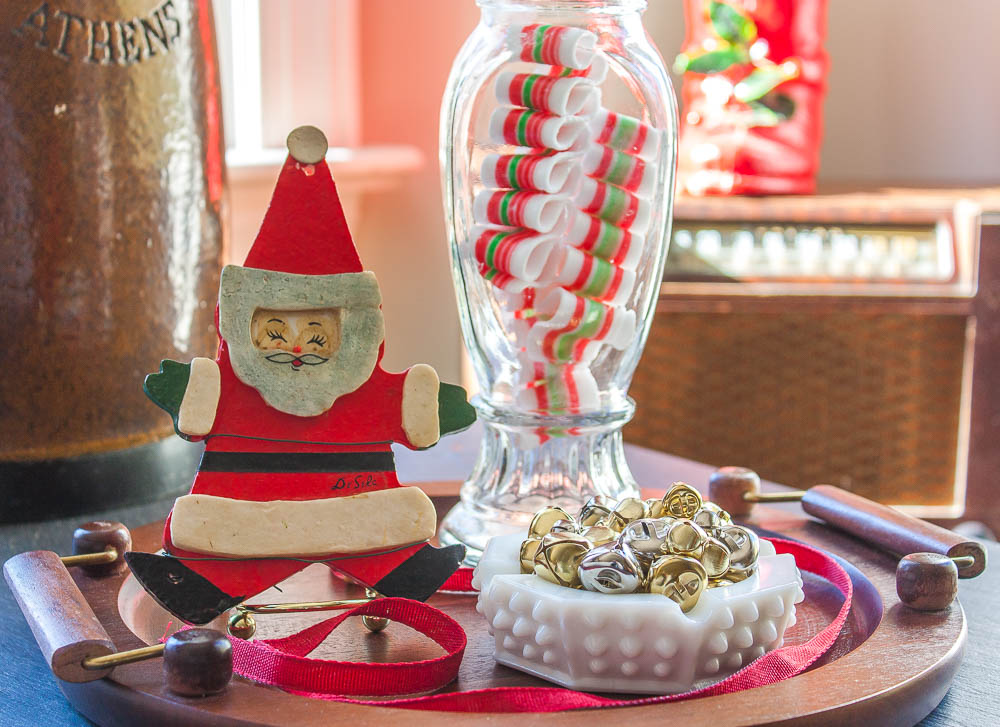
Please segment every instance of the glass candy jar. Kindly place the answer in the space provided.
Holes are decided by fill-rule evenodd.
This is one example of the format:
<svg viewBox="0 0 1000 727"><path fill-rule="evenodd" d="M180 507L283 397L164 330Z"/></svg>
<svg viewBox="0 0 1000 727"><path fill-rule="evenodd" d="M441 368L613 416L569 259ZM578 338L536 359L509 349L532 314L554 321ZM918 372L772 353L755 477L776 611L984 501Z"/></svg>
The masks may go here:
<svg viewBox="0 0 1000 727"><path fill-rule="evenodd" d="M442 107L441 162L452 266L464 338L481 389L474 402L485 431L478 462L461 490L461 501L442 522L441 540L466 544L474 560L491 536L525 528L533 513L547 505L560 505L573 514L594 494L618 499L639 494L623 455L621 429L635 409L626 392L649 331L665 260L676 157L676 103L661 56L649 40L640 19L646 0L478 0L483 17L455 60Z"/></svg>

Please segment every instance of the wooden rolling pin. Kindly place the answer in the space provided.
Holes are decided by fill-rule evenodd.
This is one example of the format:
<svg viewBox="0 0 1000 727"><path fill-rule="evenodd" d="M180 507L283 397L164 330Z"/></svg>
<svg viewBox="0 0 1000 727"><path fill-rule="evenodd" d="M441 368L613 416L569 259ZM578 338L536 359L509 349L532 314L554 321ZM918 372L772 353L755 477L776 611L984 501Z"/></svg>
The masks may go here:
<svg viewBox="0 0 1000 727"><path fill-rule="evenodd" d="M32 551L13 556L4 565L4 576L30 627L43 656L57 678L70 682L90 682L106 676L117 666L160 656L164 656L164 672L167 688L188 697L216 693L226 688L232 675L232 651L230 641L216 630L190 629L173 634L167 642L118 653L112 641L67 570L67 566L81 566L97 577L118 572L124 567L124 554L132 542L126 528L118 523L87 523L74 533L74 555L62 558L52 551Z"/></svg>
<svg viewBox="0 0 1000 727"><path fill-rule="evenodd" d="M985 570L987 555L985 547L980 543L892 508L831 485L817 485L806 490L777 493L760 493L760 477L751 470L740 467L723 467L712 474L709 484L710 499L735 517L744 517L750 514L755 503L800 501L805 512L877 546L900 556L922 552L942 554L955 561L960 578L974 578Z"/></svg>

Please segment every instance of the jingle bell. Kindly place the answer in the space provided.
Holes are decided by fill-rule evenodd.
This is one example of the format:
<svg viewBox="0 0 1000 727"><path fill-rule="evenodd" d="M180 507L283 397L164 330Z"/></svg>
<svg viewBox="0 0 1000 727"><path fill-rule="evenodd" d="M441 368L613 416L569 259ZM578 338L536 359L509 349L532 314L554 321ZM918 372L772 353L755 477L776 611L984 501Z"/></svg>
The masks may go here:
<svg viewBox="0 0 1000 727"><path fill-rule="evenodd" d="M715 538L709 537L705 543L703 552L700 561L704 567L710 579L720 578L724 576L730 567L730 561L731 555L730 551L722 542Z"/></svg>
<svg viewBox="0 0 1000 727"><path fill-rule="evenodd" d="M706 570L698 560L686 556L665 555L654 561L650 569L648 584L650 593L657 593L666 596L678 604L683 612L689 612L697 603L708 582Z"/></svg>
<svg viewBox="0 0 1000 727"><path fill-rule="evenodd" d="M691 519L701 508L703 503L699 492L688 484L681 482L675 482L662 499L664 512L672 517Z"/></svg>
<svg viewBox="0 0 1000 727"><path fill-rule="evenodd" d="M759 540L757 534L746 528L735 525L729 525L714 529L715 537L723 543L730 551L730 570L741 571L754 567L757 561L759 553Z"/></svg>
<svg viewBox="0 0 1000 727"><path fill-rule="evenodd" d="M628 524L635 521L646 517L646 507L642 500L635 498L624 498L617 503L607 518L607 526L618 532L622 532Z"/></svg>
<svg viewBox="0 0 1000 727"><path fill-rule="evenodd" d="M519 556L520 565L522 574L530 574L534 572L534 558L539 546L541 542L540 538L530 537L523 541L520 547Z"/></svg>
<svg viewBox="0 0 1000 727"><path fill-rule="evenodd" d="M583 507L577 517L577 522L584 527L601 524L611 513L615 503L605 496L597 495L589 500Z"/></svg>
<svg viewBox="0 0 1000 727"><path fill-rule="evenodd" d="M704 502L701 507L695 515L693 519L696 523L704 528L711 528L731 524L731 518L727 512L714 503L708 502Z"/></svg>
<svg viewBox="0 0 1000 727"><path fill-rule="evenodd" d="M559 507L547 507L537 512L531 522L528 531L529 537L533 537L542 538L551 531L553 525L557 522L563 520L572 520L571 516L564 510Z"/></svg>
<svg viewBox="0 0 1000 727"><path fill-rule="evenodd" d="M533 560L533 572L540 577L558 585L574 588L580 588L578 567L582 559L591 549L591 543L580 534L561 533L549 533L542 538Z"/></svg>
<svg viewBox="0 0 1000 727"><path fill-rule="evenodd" d="M550 528L550 532L558 532L579 533L580 530L578 525L575 520L571 519L557 520Z"/></svg>
<svg viewBox="0 0 1000 727"><path fill-rule="evenodd" d="M732 583L737 583L748 579L756 570L756 564L743 569L731 567L723 576L722 580L726 580Z"/></svg>
<svg viewBox="0 0 1000 727"><path fill-rule="evenodd" d="M662 499L652 498L644 500L648 518L661 518L666 514L664 508Z"/></svg>
<svg viewBox="0 0 1000 727"><path fill-rule="evenodd" d="M628 524L622 532L618 542L633 553L640 563L648 567L654 559L664 554L664 548L670 523L663 520L644 518Z"/></svg>
<svg viewBox="0 0 1000 727"><path fill-rule="evenodd" d="M691 520L676 520L669 528L666 535L665 549L673 554L691 556L697 558L702 556L708 536L705 530Z"/></svg>
<svg viewBox="0 0 1000 727"><path fill-rule="evenodd" d="M619 534L610 528L604 525L595 525L582 529L581 534L595 547L600 546L617 541Z"/></svg>
<svg viewBox="0 0 1000 727"><path fill-rule="evenodd" d="M583 557L578 568L579 579L585 589L608 594L626 594L636 592L641 586L643 578L642 567L630 549L605 545L592 550Z"/></svg>

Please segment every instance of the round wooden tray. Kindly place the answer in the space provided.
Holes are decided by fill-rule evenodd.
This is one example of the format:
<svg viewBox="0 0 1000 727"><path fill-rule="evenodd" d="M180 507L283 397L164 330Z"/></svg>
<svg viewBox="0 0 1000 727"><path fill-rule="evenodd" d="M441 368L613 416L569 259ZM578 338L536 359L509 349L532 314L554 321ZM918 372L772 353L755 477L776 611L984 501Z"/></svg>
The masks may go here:
<svg viewBox="0 0 1000 727"><path fill-rule="evenodd" d="M902 606L895 593L895 560L853 538L797 514L772 508L758 508L751 525L815 545L841 558L855 585L854 602L846 625L832 649L809 670L789 680L751 691L627 709L616 719L627 719L630 725L662 725L666 719L684 724L743 725L759 724L836 725L859 723L914 725L936 707L949 687L964 652L966 629L964 613L957 601L946 612L920 613ZM59 684L73 706L98 724L302 725L344 723L384 727L387 723L465 725L471 717L463 713L404 710L304 698L236 678L224 694L202 699L179 698L164 689L160 663L153 661L118 667L109 678L82 684ZM179 625L147 596L129 575L94 580L73 569L78 584L118 649L131 649L158 640ZM428 601L458 620L468 633L468 645L458 680L446 690L465 690L496 686L548 685L538 679L495 663L485 621L475 612L475 596L439 594ZM323 658L381 662L425 659L442 653L436 645L407 628L394 624L380 634L368 634L357 619L350 620L313 654ZM798 621L786 634L786 643L802 643L833 619L842 601L838 590L823 580L805 575L806 600L798 606ZM250 600L256 603L329 599L352 591L322 566L311 566L293 578ZM288 634L331 614L266 615L258 618L258 638ZM583 715L567 712L548 714L490 714L492 725L577 724ZM135 550L155 551L160 547L161 521L133 530ZM455 497L434 497L441 516L455 501ZM426 488L432 492L458 491L455 482Z"/></svg>

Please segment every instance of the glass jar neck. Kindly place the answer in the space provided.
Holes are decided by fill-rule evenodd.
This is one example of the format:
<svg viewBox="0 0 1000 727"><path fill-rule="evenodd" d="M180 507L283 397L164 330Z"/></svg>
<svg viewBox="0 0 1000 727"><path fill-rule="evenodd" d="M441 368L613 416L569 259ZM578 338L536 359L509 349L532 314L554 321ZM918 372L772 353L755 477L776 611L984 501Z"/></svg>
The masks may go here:
<svg viewBox="0 0 1000 727"><path fill-rule="evenodd" d="M484 19L498 21L518 16L543 15L549 17L566 17L621 16L641 13L647 6L647 0L475 0L482 11Z"/></svg>

